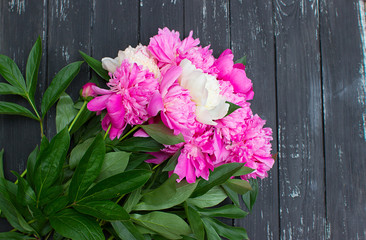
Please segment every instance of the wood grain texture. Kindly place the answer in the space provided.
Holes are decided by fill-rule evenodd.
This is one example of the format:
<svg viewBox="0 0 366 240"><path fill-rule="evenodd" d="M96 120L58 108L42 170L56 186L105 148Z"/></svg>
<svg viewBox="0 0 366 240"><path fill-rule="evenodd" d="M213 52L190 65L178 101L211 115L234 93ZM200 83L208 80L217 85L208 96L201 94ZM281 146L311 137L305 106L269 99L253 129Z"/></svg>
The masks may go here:
<svg viewBox="0 0 366 240"><path fill-rule="evenodd" d="M365 16L361 8L363 2L355 1L325 1L321 2L321 30L322 60L324 99L324 112L326 172L326 200L328 225L327 226L327 239L366 239L366 113L365 50L365 38L362 20Z"/></svg>
<svg viewBox="0 0 366 240"><path fill-rule="evenodd" d="M48 84L49 84L57 72L70 63L82 60L82 59L78 51L80 50L90 55L90 41L92 4L92 0L79 1L65 0L55 0L49 2L48 21ZM84 84L89 81L89 69L87 64L83 64L80 72L78 75L73 81L66 91L75 101L78 97L79 91ZM49 112L47 118L47 134L49 138L55 134L55 106Z"/></svg>
<svg viewBox="0 0 366 240"><path fill-rule="evenodd" d="M96 0L93 11L94 13L92 24L92 45L91 43L93 57L99 60L104 57L116 57L119 50L123 50L130 45L134 47L138 44L139 38L138 28L139 22L139 0L131 1L125 1L121 0L117 1L112 1Z"/></svg>
<svg viewBox="0 0 366 240"><path fill-rule="evenodd" d="M140 0L140 42L145 45L148 45L151 37L157 34L158 28L162 28L166 27L171 30L175 30L180 32L182 38L183 34L183 0L166 0L156 1L144 0Z"/></svg>
<svg viewBox="0 0 366 240"><path fill-rule="evenodd" d="M185 26L184 28L186 36L192 29L195 37L199 37L202 45L203 46L211 45L211 47L214 51L213 53L215 57L219 56L221 52L230 47L230 30L229 23L230 25L229 14L229 2L225 0L219 0L209 1L205 0L201 1L190 0L186 0L184 5L185 15Z"/></svg>
<svg viewBox="0 0 366 240"><path fill-rule="evenodd" d="M286 0L284 1L275 1L275 30L277 86L279 150L280 214L280 239L325 239L325 202L324 169L323 146L321 84L320 63L320 54L318 34L318 1L303 1Z"/></svg>
<svg viewBox="0 0 366 240"><path fill-rule="evenodd" d="M9 57L14 60L22 72L25 76L26 63L28 55L38 36L42 36L43 43L45 39L44 30L45 19L44 18L43 1L0 1L0 53ZM26 166L26 161L29 154L40 141L40 129L38 121L17 116L12 116L0 115L0 149L4 148L4 165L6 178L13 180L16 178L10 173L10 169L22 173ZM22 105L30 109L29 104L21 97L7 95L9 96L0 96L0 100L12 102ZM40 69L38 81L38 88L42 88L45 80L44 67L45 59L43 58ZM6 231L12 229L3 218L0 221L0 232ZM36 102L39 103L41 98L39 92L36 93ZM0 83L5 81L0 75ZM38 19L30 22L29 19Z"/></svg>
<svg viewBox="0 0 366 240"><path fill-rule="evenodd" d="M272 6L271 2L258 0L257 1L249 0L241 1L235 0L230 2L231 30L231 41L232 49L236 58L247 56L246 74L252 79L255 95L252 101L251 100L253 112L267 120L267 126L273 128L273 136L274 140L272 142L273 152L277 152L276 94L275 69L275 57L273 33L273 29ZM259 191L256 203L252 212L247 218L235 220L235 225L247 228L250 239L279 239L278 208L278 185L277 162L270 171L268 179L258 180L259 184Z"/></svg>

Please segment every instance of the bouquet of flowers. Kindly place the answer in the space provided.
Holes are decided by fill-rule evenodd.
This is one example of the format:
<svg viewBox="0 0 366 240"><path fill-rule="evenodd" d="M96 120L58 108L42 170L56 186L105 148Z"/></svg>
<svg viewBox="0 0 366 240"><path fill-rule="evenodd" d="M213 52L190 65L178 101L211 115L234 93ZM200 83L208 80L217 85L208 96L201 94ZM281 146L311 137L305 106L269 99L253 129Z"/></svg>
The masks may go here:
<svg viewBox="0 0 366 240"><path fill-rule="evenodd" d="M35 104L34 98L41 55L41 42L39 38L30 52L26 68L26 81L12 59L0 54L0 73L8 83L0 83L0 94L14 94L26 98L33 110L8 102L0 101L0 113L27 116L40 122L42 141L29 156L26 169L21 175L15 172L16 182L7 181L4 177L2 163L3 150L0 155L0 212L14 228L11 232L0 233L0 239L47 239L51 236L55 239L106 239L158 239L244 239L248 238L245 229L226 225L217 218L244 218L248 213L242 210L239 203L240 196L250 212L253 206L257 192L256 178L264 178L274 162L271 152L272 129L264 127L265 121L251 112L249 100L253 99L252 81L245 74L245 57L234 63L232 51L228 48L216 60L208 47L199 46L199 39L193 39L192 32L182 41L177 32L164 28L151 38L148 46L129 47L113 58L106 57L99 61L80 51L83 58L99 77L93 79L82 88L80 98L75 102L64 92L78 73L83 62L72 63L62 69L55 77L43 95L40 113ZM55 102L57 134L49 141L43 134L43 119ZM106 80L106 86L98 87L100 78ZM229 205L219 204L228 198L232 201Z"/></svg>

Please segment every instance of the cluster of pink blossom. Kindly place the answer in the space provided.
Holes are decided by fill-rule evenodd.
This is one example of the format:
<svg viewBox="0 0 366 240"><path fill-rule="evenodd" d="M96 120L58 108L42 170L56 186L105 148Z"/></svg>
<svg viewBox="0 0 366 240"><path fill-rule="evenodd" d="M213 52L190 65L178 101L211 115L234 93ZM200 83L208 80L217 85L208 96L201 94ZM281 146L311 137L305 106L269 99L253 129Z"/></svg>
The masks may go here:
<svg viewBox="0 0 366 240"><path fill-rule="evenodd" d="M106 114L102 121L102 126L105 131L110 127L110 139L119 138L127 124L132 125L144 124L148 121L161 121L177 135L182 134L186 142L171 146L167 146L159 153L152 153L156 158L150 161L157 164L163 162L177 150L182 149L174 171L179 177L179 181L185 178L190 184L200 177L208 180L210 171L225 163L240 162L253 169L253 173L241 177L245 179L258 177L263 178L267 176L267 172L274 164L271 154L272 129L263 127L266 122L258 116L253 114L247 101L252 99L254 94L251 81L246 75L244 65L240 63L234 64L232 51L228 48L216 60L208 47L199 47L199 39L194 39L191 31L187 38L180 40L178 32L165 28L159 30L158 35L151 38L148 46L139 45L135 48L130 47L118 53L118 58L102 58L102 65L108 71L111 78L107 84L110 89L106 90L93 86L87 85L95 98L88 103L88 109L99 113L106 109ZM229 102L241 107L228 115Z"/></svg>

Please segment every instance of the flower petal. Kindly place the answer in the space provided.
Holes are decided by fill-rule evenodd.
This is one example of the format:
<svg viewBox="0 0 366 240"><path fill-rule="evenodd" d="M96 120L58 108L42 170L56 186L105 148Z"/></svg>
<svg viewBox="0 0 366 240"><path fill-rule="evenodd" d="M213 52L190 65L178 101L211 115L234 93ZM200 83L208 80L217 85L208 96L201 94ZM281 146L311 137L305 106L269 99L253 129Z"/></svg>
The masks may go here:
<svg viewBox="0 0 366 240"><path fill-rule="evenodd" d="M106 104L108 100L111 95L104 95L97 97L91 100L87 105L88 110L91 111L101 111L105 109L106 108Z"/></svg>

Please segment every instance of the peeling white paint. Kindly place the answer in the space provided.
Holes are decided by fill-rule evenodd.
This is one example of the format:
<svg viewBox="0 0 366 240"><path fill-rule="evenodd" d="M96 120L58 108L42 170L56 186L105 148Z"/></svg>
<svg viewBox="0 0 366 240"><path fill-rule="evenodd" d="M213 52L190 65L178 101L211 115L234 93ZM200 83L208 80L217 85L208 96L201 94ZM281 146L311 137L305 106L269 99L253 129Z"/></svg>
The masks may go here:
<svg viewBox="0 0 366 240"><path fill-rule="evenodd" d="M363 64L361 64L360 69L361 77L359 81L359 85L361 85L357 88L358 94L358 101L361 106L363 110L362 117L362 127L361 131L363 131L363 136L361 133L361 137L366 141L366 87L366 75L365 71L366 65L366 21L365 8L365 4L364 0L359 0L359 14L358 18L361 35L363 54Z"/></svg>
<svg viewBox="0 0 366 240"><path fill-rule="evenodd" d="M61 53L64 58L65 58L66 62L69 62L70 56L70 54L68 52L68 47L66 47L62 46L62 52Z"/></svg>
<svg viewBox="0 0 366 240"><path fill-rule="evenodd" d="M298 186L295 186L294 190L293 188L292 191L289 195L291 198L295 198L300 196L300 188L299 190Z"/></svg>
<svg viewBox="0 0 366 240"><path fill-rule="evenodd" d="M25 0L11 0L9 3L9 10L12 12L16 11L19 15L20 15L25 12Z"/></svg>

